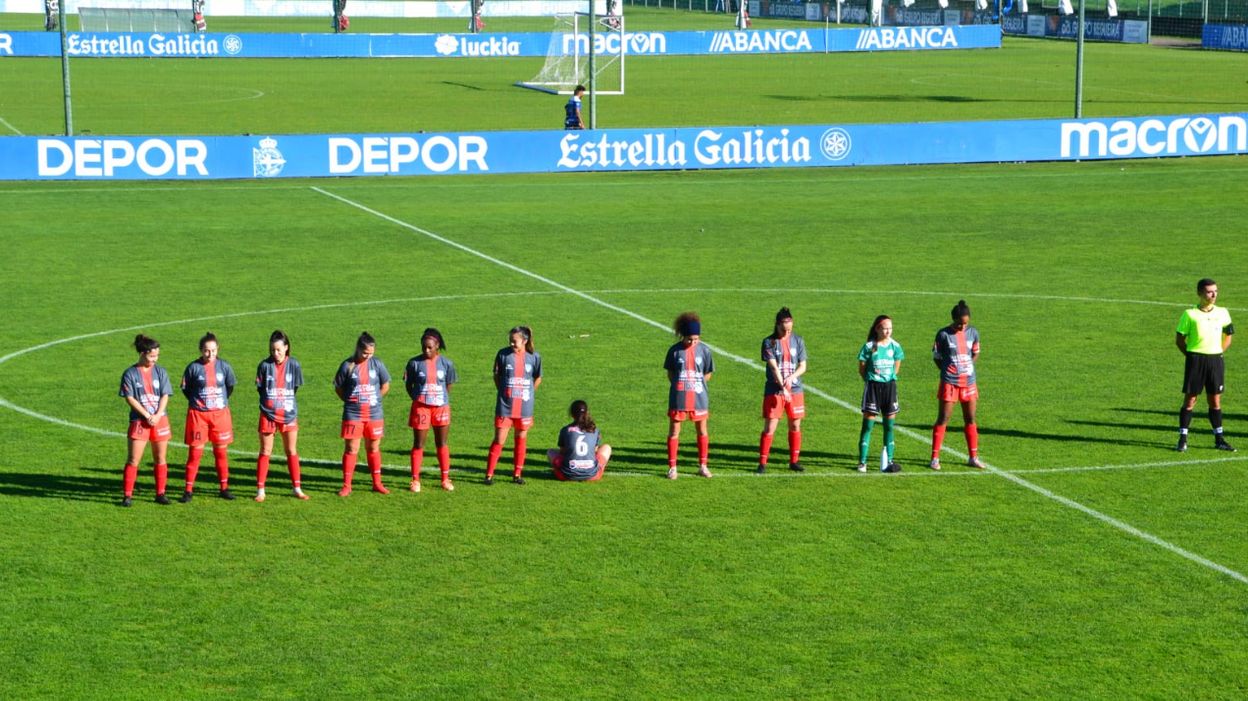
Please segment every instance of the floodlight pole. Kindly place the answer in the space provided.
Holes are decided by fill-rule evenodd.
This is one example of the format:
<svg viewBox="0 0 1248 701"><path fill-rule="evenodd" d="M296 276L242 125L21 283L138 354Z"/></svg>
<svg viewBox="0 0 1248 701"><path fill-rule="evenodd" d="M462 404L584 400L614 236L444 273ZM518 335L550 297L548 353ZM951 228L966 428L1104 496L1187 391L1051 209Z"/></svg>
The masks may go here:
<svg viewBox="0 0 1248 701"><path fill-rule="evenodd" d="M61 63L63 79L63 89L65 136L73 136L71 87L65 12L65 6L68 0L61 0L58 4L58 14L60 30L61 56Z"/></svg>
<svg viewBox="0 0 1248 701"><path fill-rule="evenodd" d="M595 0L588 0L589 6L589 24L588 28L589 50L588 62L589 84L589 129L596 129L596 98L597 94L596 85L595 54L595 27L596 23Z"/></svg>
<svg viewBox="0 0 1248 701"><path fill-rule="evenodd" d="M1084 45L1085 31L1085 16L1086 0L1079 0L1078 21L1076 48L1075 104L1075 112L1074 117L1077 119L1082 118L1083 86Z"/></svg>

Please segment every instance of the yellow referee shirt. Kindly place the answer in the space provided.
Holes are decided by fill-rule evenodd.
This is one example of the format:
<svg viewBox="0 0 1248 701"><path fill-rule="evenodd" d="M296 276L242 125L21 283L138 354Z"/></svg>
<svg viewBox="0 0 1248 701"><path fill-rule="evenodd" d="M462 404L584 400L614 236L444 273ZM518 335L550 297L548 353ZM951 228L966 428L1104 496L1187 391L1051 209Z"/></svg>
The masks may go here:
<svg viewBox="0 0 1248 701"><path fill-rule="evenodd" d="M1176 332L1186 338L1186 348L1188 352L1211 355L1219 355L1223 352L1222 345L1222 333L1232 325L1230 314L1225 308L1214 306L1205 312L1196 306L1185 310L1180 319Z"/></svg>

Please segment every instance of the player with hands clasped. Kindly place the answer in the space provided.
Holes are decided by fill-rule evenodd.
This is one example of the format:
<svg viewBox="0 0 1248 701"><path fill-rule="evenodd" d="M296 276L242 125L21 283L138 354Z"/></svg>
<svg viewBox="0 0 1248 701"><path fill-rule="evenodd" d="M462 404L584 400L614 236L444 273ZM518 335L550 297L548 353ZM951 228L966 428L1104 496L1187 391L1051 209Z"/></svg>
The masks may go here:
<svg viewBox="0 0 1248 701"><path fill-rule="evenodd" d="M1206 394L1209 420L1214 433L1215 449L1234 452L1235 448L1224 439L1220 398L1224 388L1224 362L1222 354L1231 346L1234 331L1229 311L1216 305L1218 294L1217 282L1207 278L1197 282L1198 305L1184 311L1176 328L1175 343L1185 357L1183 388L1184 402L1180 410L1180 434L1176 449L1180 452L1186 451L1190 424L1196 401L1202 392Z"/></svg>
<svg viewBox="0 0 1248 701"><path fill-rule="evenodd" d="M236 377L229 363L219 357L219 344L216 336L209 331L199 341L200 358L186 366L181 383L181 391L189 402L184 436L188 449L185 490L180 502L190 503L205 443L211 443L220 490L219 497L228 500L234 499L228 487L228 447L234 440L229 399L236 384Z"/></svg>
<svg viewBox="0 0 1248 701"><path fill-rule="evenodd" d="M611 445L602 442L601 434L584 400L576 400L569 406L569 413L573 421L561 429L558 439L558 449L548 450L547 455L557 479L563 481L595 481L600 480L611 456Z"/></svg>
<svg viewBox="0 0 1248 701"><path fill-rule="evenodd" d="M873 322L866 341L857 356L859 373L865 384L861 407L863 417L859 439L859 456L857 472L865 472L872 431L876 417L882 417L885 465L882 471L892 473L899 472L900 468L894 461L894 437L895 417L899 410L896 380L905 356L901 345L892 337L893 325L892 319L886 315L878 315Z"/></svg>
<svg viewBox="0 0 1248 701"><path fill-rule="evenodd" d="M450 389L458 381L454 364L440 353L447 348L441 334L436 328L426 328L421 337L422 354L408 360L404 374L405 387L412 401L408 424L413 429L413 445L410 455L411 476L410 491L421 492L420 474L427 435L432 428L436 447L442 490L453 491L454 487L449 477L450 457L448 440L450 420Z"/></svg>
<svg viewBox="0 0 1248 701"><path fill-rule="evenodd" d="M390 493L382 484L380 442L384 433L383 397L389 392L391 378L385 366L375 354L376 340L366 330L358 337L354 354L342 362L334 380L334 388L343 405L341 437L344 441L344 454L342 459L343 487L338 493L341 498L352 494L352 481L357 462L361 439L364 443L367 463L371 474L373 491L382 494Z"/></svg>
<svg viewBox="0 0 1248 701"><path fill-rule="evenodd" d="M166 495L167 473L167 449L171 434L167 413L167 404L173 390L166 369L157 364L161 345L154 339L139 333L134 340L134 346L139 356L137 362L125 370L122 376L119 393L129 406L128 457L123 470L123 497L121 506L130 507L138 471L147 443L151 442L155 476L155 502L167 506L170 502Z"/></svg>
<svg viewBox="0 0 1248 701"><path fill-rule="evenodd" d="M940 370L941 377L937 392L938 416L933 428L930 468L940 470L939 455L954 403L960 403L965 424L965 435L968 451L968 466L982 470L985 466L978 456L978 434L975 415L978 395L975 370L975 365L980 349L978 329L970 325L970 310L964 299L959 301L951 310L952 324L938 331L933 346L933 361Z"/></svg>
<svg viewBox="0 0 1248 701"><path fill-rule="evenodd" d="M714 369L713 359L710 349L701 342L701 318L693 311L681 313L674 322L673 329L680 340L669 348L666 354L664 365L669 381L669 431L667 440L668 456L667 479L676 479L678 475L676 467L681 428L683 421L693 421L697 432L699 476L710 478L712 474L707 467L709 448L708 420L709 416L709 399L706 385L711 379Z"/></svg>
<svg viewBox="0 0 1248 701"><path fill-rule="evenodd" d="M256 375L256 388L259 395L259 414L258 429L260 448L257 463L257 493L254 501L263 502L266 497L265 488L275 436L280 433L294 495L303 501L309 498L301 488L300 464L297 449L298 430L296 392L303 383L301 364L290 355L290 339L282 330L276 330L271 333L269 341L269 356L258 364Z"/></svg>
<svg viewBox="0 0 1248 701"><path fill-rule="evenodd" d="M803 389L800 378L807 370L807 356L804 340L793 332L793 317L787 307L783 307L776 313L773 333L762 341L761 355L766 375L762 412L764 428L760 436L758 474L765 474L775 431L782 417L788 418L789 469L798 472L804 471L800 463L801 436L800 425L805 413Z"/></svg>
<svg viewBox="0 0 1248 701"><path fill-rule="evenodd" d="M527 434L533 423L535 392L542 382L541 356L534 349L531 329L526 326L515 326L508 333L508 346L497 352L493 367L493 377L497 392L494 438L489 448L485 485L493 485L493 476L510 429L514 426L515 430L513 482L521 485L525 483L522 475L527 451Z"/></svg>

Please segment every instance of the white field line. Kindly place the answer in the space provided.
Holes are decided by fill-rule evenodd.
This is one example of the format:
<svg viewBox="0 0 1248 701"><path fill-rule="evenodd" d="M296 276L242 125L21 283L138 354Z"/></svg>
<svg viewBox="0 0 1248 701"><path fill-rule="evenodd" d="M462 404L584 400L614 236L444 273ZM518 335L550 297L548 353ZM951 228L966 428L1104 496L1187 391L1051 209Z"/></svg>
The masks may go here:
<svg viewBox="0 0 1248 701"><path fill-rule="evenodd" d="M666 325L526 269L502 260L371 208L313 185L312 190L357 209L411 231L530 278L537 280L602 307L617 312L665 332L670 331ZM1231 577L1248 585L1248 577L1240 573L1139 529L1129 524L1052 491L1016 475L986 464L986 470L1002 477L1021 487L1083 513L1106 524L1203 566ZM804 388L813 394L857 414L860 408L807 384ZM760 363L708 344L710 348L739 363L758 370L764 368ZM897 432L921 442L927 442L927 436L909 429L898 427ZM967 454L946 446L944 451L965 461Z"/></svg>
<svg viewBox="0 0 1248 701"><path fill-rule="evenodd" d="M22 132L2 117L0 117L0 124L1 124L18 136L25 136L23 132Z"/></svg>

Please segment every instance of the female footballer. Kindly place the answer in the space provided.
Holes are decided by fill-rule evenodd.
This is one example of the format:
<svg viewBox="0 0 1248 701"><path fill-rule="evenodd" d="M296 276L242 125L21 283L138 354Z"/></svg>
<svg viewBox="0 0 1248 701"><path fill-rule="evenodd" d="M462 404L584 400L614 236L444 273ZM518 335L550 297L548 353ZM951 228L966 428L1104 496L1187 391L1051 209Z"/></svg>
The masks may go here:
<svg viewBox="0 0 1248 701"><path fill-rule="evenodd" d="M228 500L234 499L228 487L228 447L234 440L229 400L236 383L235 373L229 363L219 357L219 344L216 336L208 331L199 341L200 358L186 366L181 383L181 391L188 401L188 408L184 438L188 448L185 491L180 501L185 504L192 500L194 486L205 444L211 443L220 490L219 497Z"/></svg>
<svg viewBox="0 0 1248 701"><path fill-rule="evenodd" d="M522 474L527 450L527 434L533 423L534 397L542 378L541 357L534 349L531 329L526 326L516 326L508 332L509 345L497 352L493 368L493 377L497 392L494 438L489 449L485 485L493 485L493 476L510 428L515 427L513 483L524 485Z"/></svg>
<svg viewBox="0 0 1248 701"><path fill-rule="evenodd" d="M426 328L422 334L421 340L422 354L409 360L404 371L404 383L412 402L408 424L413 430L413 446L410 453L411 475L410 491L421 492L420 474L427 435L432 427L437 453L442 490L453 491L454 487L449 477L450 457L448 441L450 418L450 389L458 381L454 364L440 353L447 347L437 328Z"/></svg>
<svg viewBox="0 0 1248 701"><path fill-rule="evenodd" d="M123 472L123 493L122 506L130 508L139 466L147 444L151 441L156 483L156 503L163 505L171 504L166 495L167 473L167 448L171 433L167 412L167 405L172 392L171 382L165 369L157 364L160 352L160 342L140 333L134 340L134 347L138 354L138 361L123 372L119 394L129 406L128 457Z"/></svg>
<svg viewBox="0 0 1248 701"><path fill-rule="evenodd" d="M801 435L800 426L804 413L804 393L800 378L807 370L806 348L802 337L793 333L793 317L787 307L783 307L776 313L773 333L762 341L761 359L766 365L762 414L765 428L760 436L758 474L765 474L775 431L782 416L788 416L789 469L798 472L804 471L800 463Z"/></svg>
<svg viewBox="0 0 1248 701"><path fill-rule="evenodd" d="M947 425L955 403L960 403L965 425L965 435L968 451L968 466L984 470L985 465L978 456L978 434L976 420L976 410L978 394L975 365L980 349L978 330L969 324L971 311L964 300L960 300L951 310L952 324L938 331L933 346L933 361L940 370L941 379L937 389L938 415L933 428L930 469L941 470L939 457Z"/></svg>
<svg viewBox="0 0 1248 701"><path fill-rule="evenodd" d="M611 445L602 442L601 435L585 401L577 399L568 407L572 422L561 429L558 440L558 449L548 450L547 455L557 479L561 481L599 481L609 461L611 453Z"/></svg>
<svg viewBox="0 0 1248 701"><path fill-rule="evenodd" d="M666 354L664 365L669 381L669 434L667 440L669 470L667 474L668 479L676 479L678 475L676 467L681 425L686 420L694 422L697 433L699 475L708 478L713 477L707 466L709 443L707 427L709 405L706 384L711 379L714 368L711 350L700 342L701 323L698 315L693 311L681 313L673 322L673 330L680 340L669 348Z"/></svg>
<svg viewBox="0 0 1248 701"><path fill-rule="evenodd" d="M343 403L343 410L340 437L344 440L344 454L342 459L343 487L338 493L341 498L352 494L352 482L362 438L364 442L367 463L372 477L372 490L381 494L390 493L382 484L380 442L384 432L384 421L382 400L390 388L390 376L384 364L375 355L376 340L365 330L358 338L353 355L342 362L334 380L335 391Z"/></svg>
<svg viewBox="0 0 1248 701"><path fill-rule="evenodd" d="M269 339L269 356L258 365L256 373L256 386L259 396L260 413L258 427L260 450L257 460L257 493L254 501L263 502L266 498L265 487L275 435L280 433L295 496L303 501L309 498L302 490L297 442L298 432L296 392L303 383L301 367L298 361L290 355L290 339L282 330L274 330Z"/></svg>
<svg viewBox="0 0 1248 701"><path fill-rule="evenodd" d="M902 347L892 338L893 322L888 315L878 315L869 330L868 336L858 355L858 371L865 383L861 408L863 416L859 439L859 460L856 471L865 472L871 434L876 416L882 416L883 438L886 456L884 472L900 472L900 467L893 461L895 417L899 410L897 396L896 379L905 356Z"/></svg>

